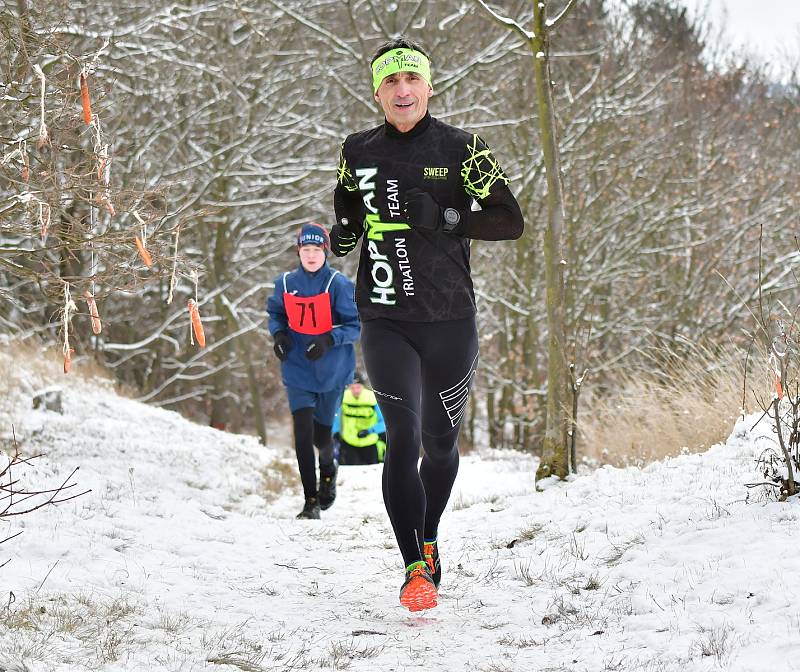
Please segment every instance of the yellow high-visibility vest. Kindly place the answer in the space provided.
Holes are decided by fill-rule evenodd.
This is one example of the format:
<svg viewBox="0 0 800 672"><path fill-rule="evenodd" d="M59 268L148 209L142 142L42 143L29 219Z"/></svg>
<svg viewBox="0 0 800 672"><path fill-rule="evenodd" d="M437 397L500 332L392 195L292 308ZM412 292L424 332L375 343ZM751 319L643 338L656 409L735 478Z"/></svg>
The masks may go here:
<svg viewBox="0 0 800 672"><path fill-rule="evenodd" d="M374 391L364 388L357 399L348 387L344 392L340 415L340 434L343 441L354 447L367 447L375 445L379 439L378 433L371 433L362 438L358 438L359 431L370 428L378 422L378 417L376 411L377 402Z"/></svg>

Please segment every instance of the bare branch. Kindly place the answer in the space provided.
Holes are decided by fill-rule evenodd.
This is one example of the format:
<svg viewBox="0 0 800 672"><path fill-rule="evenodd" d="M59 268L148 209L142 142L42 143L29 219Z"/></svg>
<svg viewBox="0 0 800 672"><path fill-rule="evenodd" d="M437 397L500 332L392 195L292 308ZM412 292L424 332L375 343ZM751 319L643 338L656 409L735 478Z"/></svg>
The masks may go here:
<svg viewBox="0 0 800 672"><path fill-rule="evenodd" d="M546 28L550 31L555 31L574 7L577 5L578 0L569 0L568 4L565 7L555 18L546 20Z"/></svg>
<svg viewBox="0 0 800 672"><path fill-rule="evenodd" d="M18 488L19 479L12 478L12 474L15 469L24 466L30 466L32 461L44 455L40 454L25 458L21 454L14 434L13 443L14 452L0 472L0 501L8 500L6 504L0 510L0 519L25 515L49 505L54 505L68 501L91 492L90 488L82 492L65 496L66 492L77 485L70 482L78 470L77 466L56 488L28 490ZM34 505L20 506L31 499L37 500Z"/></svg>
<svg viewBox="0 0 800 672"><path fill-rule="evenodd" d="M496 22L518 33L526 43L531 43L537 36L532 32L527 30L515 20L501 16L488 6L485 0L475 0L491 17Z"/></svg>

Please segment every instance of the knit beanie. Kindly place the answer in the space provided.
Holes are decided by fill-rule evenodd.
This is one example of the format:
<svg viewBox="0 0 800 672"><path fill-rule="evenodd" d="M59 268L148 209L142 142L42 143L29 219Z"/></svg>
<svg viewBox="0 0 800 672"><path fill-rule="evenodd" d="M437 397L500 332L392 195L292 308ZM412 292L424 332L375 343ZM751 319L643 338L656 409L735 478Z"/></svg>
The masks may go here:
<svg viewBox="0 0 800 672"><path fill-rule="evenodd" d="M326 257L327 257L330 250L330 241L329 236L325 228L321 225L317 223L309 223L302 226L297 237L297 247L299 248L305 245L315 245L323 247Z"/></svg>

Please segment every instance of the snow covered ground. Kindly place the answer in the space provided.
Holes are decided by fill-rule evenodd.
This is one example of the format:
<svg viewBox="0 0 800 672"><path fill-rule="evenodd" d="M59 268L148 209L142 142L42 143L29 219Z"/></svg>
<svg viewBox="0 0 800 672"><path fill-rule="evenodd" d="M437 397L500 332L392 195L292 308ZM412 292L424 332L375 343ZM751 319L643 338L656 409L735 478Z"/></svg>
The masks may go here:
<svg viewBox="0 0 800 672"><path fill-rule="evenodd" d="M0 393L0 445L8 448L12 421L24 453L47 453L16 473L29 486L57 485L78 465L77 488L93 490L79 499L0 522L0 538L24 530L0 547L0 598L0 670L53 671L336 670L605 671L781 670L800 660L800 605L797 500L777 504L743 485L758 480L753 457L771 440L753 416L737 423L727 444L637 469L602 468L536 494L531 490L536 461L518 454L482 451L464 458L450 506L439 529L444 576L438 609L413 615L400 607L401 561L381 502L379 466L341 468L338 500L320 521L296 521L301 497L288 435L273 435L273 448L261 448L254 439L226 434L115 395L107 384L64 379L64 413L31 409L30 396L40 382L33 376ZM284 490L277 498L267 492L277 484Z"/></svg>

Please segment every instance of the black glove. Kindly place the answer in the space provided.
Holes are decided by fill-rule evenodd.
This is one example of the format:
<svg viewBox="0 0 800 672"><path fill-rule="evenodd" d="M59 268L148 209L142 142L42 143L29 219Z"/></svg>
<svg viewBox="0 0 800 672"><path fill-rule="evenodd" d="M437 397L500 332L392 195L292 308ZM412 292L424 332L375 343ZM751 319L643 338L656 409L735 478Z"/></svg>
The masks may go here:
<svg viewBox="0 0 800 672"><path fill-rule="evenodd" d="M322 357L334 343L333 338L330 332L324 334L318 335L313 338L306 347L305 352L305 356L312 361L316 361Z"/></svg>
<svg viewBox="0 0 800 672"><path fill-rule="evenodd" d="M460 234L465 226L465 215L453 208L442 209L431 194L413 186L405 192L404 211L408 224L413 228L423 229L432 231L441 230L447 233Z"/></svg>
<svg viewBox="0 0 800 672"><path fill-rule="evenodd" d="M370 431L372 430L366 429L362 429L357 434L358 438L364 438L373 432Z"/></svg>
<svg viewBox="0 0 800 672"><path fill-rule="evenodd" d="M279 359L280 361L284 361L288 358L288 354L293 346L292 338L284 331L278 331L273 335L274 343L273 347L275 354Z"/></svg>
<svg viewBox="0 0 800 672"><path fill-rule="evenodd" d="M344 256L353 250L357 243L359 236L354 232L346 228L344 224L335 224L332 228L330 232L331 249L336 256Z"/></svg>

